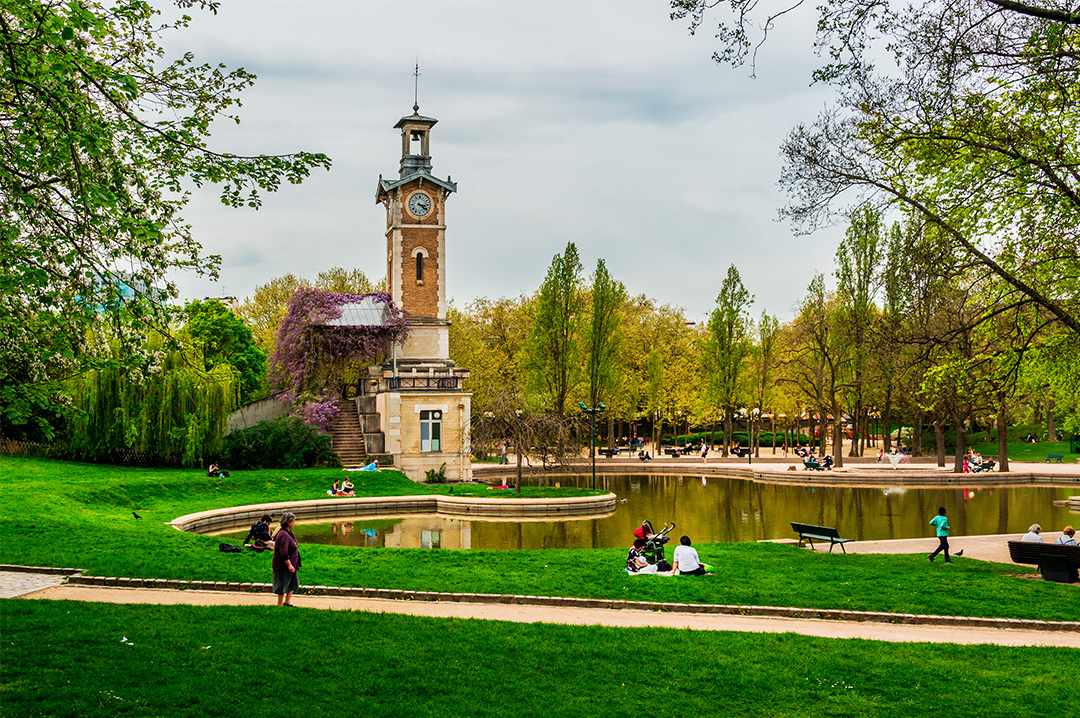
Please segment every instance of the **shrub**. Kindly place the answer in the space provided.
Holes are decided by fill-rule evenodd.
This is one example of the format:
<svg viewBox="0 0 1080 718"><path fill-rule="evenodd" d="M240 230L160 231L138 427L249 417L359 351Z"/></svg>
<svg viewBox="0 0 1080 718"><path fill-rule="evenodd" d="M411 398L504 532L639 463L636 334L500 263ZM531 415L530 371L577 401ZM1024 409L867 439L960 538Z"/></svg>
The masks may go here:
<svg viewBox="0 0 1080 718"><path fill-rule="evenodd" d="M228 469L288 469L333 466L340 466L340 461L332 449L332 437L322 434L296 417L283 417L275 420L265 420L248 429L235 431L226 437L221 465Z"/></svg>
<svg viewBox="0 0 1080 718"><path fill-rule="evenodd" d="M444 461L438 470L430 469L425 472L426 478L424 483L433 484L442 484L447 482L447 478L445 473L446 465Z"/></svg>

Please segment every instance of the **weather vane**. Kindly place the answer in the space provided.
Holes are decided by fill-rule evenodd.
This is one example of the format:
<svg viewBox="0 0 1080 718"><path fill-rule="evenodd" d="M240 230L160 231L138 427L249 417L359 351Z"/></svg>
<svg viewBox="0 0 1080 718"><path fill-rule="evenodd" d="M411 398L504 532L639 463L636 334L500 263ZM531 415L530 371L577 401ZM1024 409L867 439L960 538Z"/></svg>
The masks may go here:
<svg viewBox="0 0 1080 718"><path fill-rule="evenodd" d="M418 59L417 60L415 68L413 75L414 77L414 114L418 114L419 107L418 102L418 81L420 74L419 70Z"/></svg>

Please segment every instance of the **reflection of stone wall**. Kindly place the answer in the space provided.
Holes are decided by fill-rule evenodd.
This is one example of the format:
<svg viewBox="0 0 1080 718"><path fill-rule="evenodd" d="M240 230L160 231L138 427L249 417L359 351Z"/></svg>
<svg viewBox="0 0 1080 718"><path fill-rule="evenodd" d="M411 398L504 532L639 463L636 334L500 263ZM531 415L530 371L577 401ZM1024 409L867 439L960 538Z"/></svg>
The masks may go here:
<svg viewBox="0 0 1080 718"><path fill-rule="evenodd" d="M438 549L472 549L472 522L465 520L456 520L433 517L412 517L399 523L384 534L384 546L398 548L420 548L425 538L432 540L424 535L438 532Z"/></svg>

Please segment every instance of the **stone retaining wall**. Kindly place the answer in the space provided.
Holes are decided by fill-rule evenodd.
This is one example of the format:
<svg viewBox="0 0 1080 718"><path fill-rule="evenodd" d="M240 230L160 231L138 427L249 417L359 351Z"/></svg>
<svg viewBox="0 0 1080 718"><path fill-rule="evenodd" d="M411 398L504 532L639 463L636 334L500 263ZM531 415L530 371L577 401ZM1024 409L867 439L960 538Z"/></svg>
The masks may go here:
<svg viewBox="0 0 1080 718"><path fill-rule="evenodd" d="M197 533L207 533L236 528L246 528L268 513L277 518L285 511L292 511L299 519L329 519L346 516L394 516L416 514L438 514L459 517L494 518L551 518L596 516L614 512L617 500L616 495L609 493L597 496L533 499L491 498L422 495L414 496L330 498L296 502L281 502L224 508L185 515L168 522L176 529Z"/></svg>

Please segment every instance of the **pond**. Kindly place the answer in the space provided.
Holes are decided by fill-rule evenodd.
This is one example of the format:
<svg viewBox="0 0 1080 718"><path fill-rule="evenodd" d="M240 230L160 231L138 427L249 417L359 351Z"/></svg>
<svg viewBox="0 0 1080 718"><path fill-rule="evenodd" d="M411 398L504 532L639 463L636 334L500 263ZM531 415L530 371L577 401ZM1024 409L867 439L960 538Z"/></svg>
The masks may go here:
<svg viewBox="0 0 1080 718"><path fill-rule="evenodd" d="M359 519L296 524L295 534L302 543L411 548L490 549L586 548L627 546L633 540L632 532L646 518L658 529L668 520L677 524L672 536L689 535L695 543L753 541L793 537L790 521L835 526L844 538L871 540L933 537L928 521L941 505L946 507L954 535L1023 534L1031 523L1040 523L1046 531L1059 531L1066 524L1080 525L1080 515L1052 502L1080 493L1080 486L1049 487L1038 486L919 488L909 487L873 488L808 486L760 483L744 479L709 476L597 475L597 487L617 494L626 503L619 503L614 513L601 518L566 520L474 520L432 516L411 516L394 519ZM543 477L538 483L588 486L590 477ZM226 534L242 540L246 531ZM538 484L536 477L526 477L525 484Z"/></svg>

